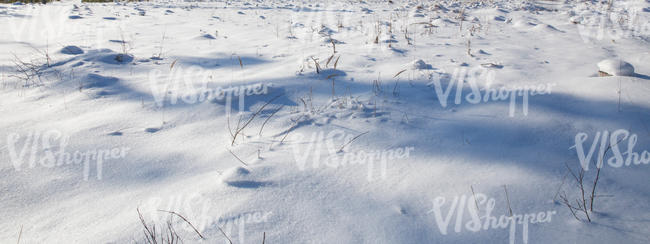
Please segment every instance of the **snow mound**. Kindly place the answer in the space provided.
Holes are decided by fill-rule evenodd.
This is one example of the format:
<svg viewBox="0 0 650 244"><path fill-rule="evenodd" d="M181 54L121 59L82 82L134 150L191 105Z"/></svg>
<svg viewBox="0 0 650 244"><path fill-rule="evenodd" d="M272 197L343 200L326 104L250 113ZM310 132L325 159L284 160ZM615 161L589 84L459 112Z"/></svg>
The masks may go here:
<svg viewBox="0 0 650 244"><path fill-rule="evenodd" d="M208 33L205 34L200 36L195 39L208 39L212 40L216 39L216 37L210 34L206 34Z"/></svg>
<svg viewBox="0 0 650 244"><path fill-rule="evenodd" d="M535 26L532 28L539 31L543 31L560 32L564 32L551 25L545 24L539 24Z"/></svg>
<svg viewBox="0 0 650 244"><path fill-rule="evenodd" d="M257 188L266 186L271 185L271 182L254 180L250 170L240 166L230 168L223 172L220 178L222 182L228 186L232 187L241 188Z"/></svg>
<svg viewBox="0 0 650 244"><path fill-rule="evenodd" d="M329 79L329 78L346 76L347 74L347 73L341 70L335 69L325 69L320 71L320 75Z"/></svg>
<svg viewBox="0 0 650 244"><path fill-rule="evenodd" d="M445 27L450 25L454 23L453 22L447 19L439 18L434 20L430 23L434 26L441 27Z"/></svg>
<svg viewBox="0 0 650 244"><path fill-rule="evenodd" d="M605 73L606 75L623 76L630 76L634 75L634 68L631 64L619 59L605 59L597 64L600 73Z"/></svg>
<svg viewBox="0 0 650 244"><path fill-rule="evenodd" d="M235 167L233 167L226 170L225 170L221 176L221 180L225 182L229 182L245 180L250 173L251 172L247 169L243 167L239 166Z"/></svg>
<svg viewBox="0 0 650 244"><path fill-rule="evenodd" d="M432 69L432 65L425 63L423 60L419 59L411 63L411 68L415 70Z"/></svg>
<svg viewBox="0 0 650 244"><path fill-rule="evenodd" d="M82 49L76 46L67 46L63 48L60 51L62 54L75 55L83 54L84 52Z"/></svg>

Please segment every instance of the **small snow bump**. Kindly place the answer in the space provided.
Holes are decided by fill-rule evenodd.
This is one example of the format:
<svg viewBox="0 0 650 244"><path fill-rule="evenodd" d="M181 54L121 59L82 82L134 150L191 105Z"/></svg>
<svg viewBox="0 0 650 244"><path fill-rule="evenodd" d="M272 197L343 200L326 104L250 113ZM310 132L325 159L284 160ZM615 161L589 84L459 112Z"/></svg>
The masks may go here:
<svg viewBox="0 0 650 244"><path fill-rule="evenodd" d="M412 69L416 70L433 69L432 65L425 63L423 60L419 59L417 60L412 62L410 65Z"/></svg>
<svg viewBox="0 0 650 244"><path fill-rule="evenodd" d="M201 36L202 38L207 39L216 39L216 37L210 34L205 34Z"/></svg>
<svg viewBox="0 0 650 244"><path fill-rule="evenodd" d="M605 59L597 64L601 76L632 76L635 74L633 66L629 63L619 59Z"/></svg>
<svg viewBox="0 0 650 244"><path fill-rule="evenodd" d="M60 53L65 54L72 55L76 55L83 54L84 52L82 49L76 46L66 46L60 50Z"/></svg>
<svg viewBox="0 0 650 244"><path fill-rule="evenodd" d="M159 129L161 128L147 128L146 127L145 132L150 133L155 133L161 130Z"/></svg>

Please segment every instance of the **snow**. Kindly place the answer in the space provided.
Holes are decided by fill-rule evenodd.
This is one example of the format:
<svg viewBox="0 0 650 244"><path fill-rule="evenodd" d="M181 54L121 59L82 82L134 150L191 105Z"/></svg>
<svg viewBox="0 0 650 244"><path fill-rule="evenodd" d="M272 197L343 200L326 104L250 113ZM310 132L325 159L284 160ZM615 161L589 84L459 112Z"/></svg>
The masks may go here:
<svg viewBox="0 0 650 244"><path fill-rule="evenodd" d="M395 1L237 1L168 1L89 3L63 1L46 4L0 5L0 51L0 241L28 243L146 243L138 213L159 231L166 232L168 219L185 243L227 243L224 233L236 243L318 243L512 243L568 243L650 243L650 189L648 183L650 152L650 62L647 1L619 0L610 7L594 1ZM583 164L597 161L601 151L621 140L607 152L598 183L591 223L579 212L577 221L559 197L565 193L574 202L580 192L566 166L577 172ZM177 212L190 221L205 238L200 238L186 222L160 210ZM596 172L593 166L584 174L589 191ZM598 78L598 69L616 76ZM521 219L510 225L510 211Z"/></svg>
<svg viewBox="0 0 650 244"><path fill-rule="evenodd" d="M629 63L621 60L613 59L606 59L602 61L601 61L597 64L599 71L602 72L606 73L610 75L621 76L632 76L635 74L634 71L634 67Z"/></svg>

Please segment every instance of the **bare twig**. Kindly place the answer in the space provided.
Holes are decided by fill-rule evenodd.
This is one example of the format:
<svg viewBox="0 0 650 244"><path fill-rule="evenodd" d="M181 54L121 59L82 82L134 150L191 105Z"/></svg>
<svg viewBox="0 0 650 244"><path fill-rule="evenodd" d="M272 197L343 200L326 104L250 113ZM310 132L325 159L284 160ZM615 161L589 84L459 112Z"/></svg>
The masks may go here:
<svg viewBox="0 0 650 244"><path fill-rule="evenodd" d="M236 159L244 165L248 167L248 164L247 164L242 160L233 152L230 150L228 150Z"/></svg>
<svg viewBox="0 0 650 244"><path fill-rule="evenodd" d="M603 162L602 161L603 160L607 153L612 147L613 146L615 146L623 140L624 139L620 139L613 145L609 144L605 151L603 153L602 157L598 157L601 161L600 162L596 162L597 171L596 174L592 188L592 191L590 197L590 211L594 212L593 211L593 208L594 202L596 195L596 188L599 178L602 167Z"/></svg>
<svg viewBox="0 0 650 244"><path fill-rule="evenodd" d="M503 185L506 196L508 206L509 214L512 218L513 215L513 212L511 208L509 197L506 185Z"/></svg>
<svg viewBox="0 0 650 244"><path fill-rule="evenodd" d="M556 201L558 196L560 193L561 189L565 182L567 175L568 177L568 171L563 177L560 185L557 190L556 194L554 196L553 201Z"/></svg>
<svg viewBox="0 0 650 244"><path fill-rule="evenodd" d="M338 63L341 56L338 56L334 64L334 68L336 71Z"/></svg>
<svg viewBox="0 0 650 244"><path fill-rule="evenodd" d="M478 211L480 211L477 200L475 194L474 190L472 185L470 185L470 186L474 199L477 210Z"/></svg>
<svg viewBox="0 0 650 244"><path fill-rule="evenodd" d="M27 62L22 60L15 54L13 54L14 57L13 62L16 68L16 71L21 75L10 75L24 81L26 87L31 82L32 85L38 85L34 78L38 78L38 84L42 84L41 78L44 68L44 64L39 64L32 62Z"/></svg>
<svg viewBox="0 0 650 244"><path fill-rule="evenodd" d="M564 193L560 194L560 198L564 204L568 207L570 211L576 220L581 221L579 217L577 215L575 210L580 210L575 208L569 203L569 201L566 195L566 192L562 192Z"/></svg>
<svg viewBox="0 0 650 244"><path fill-rule="evenodd" d="M316 68L317 75L318 74L320 74L321 70L321 68L317 60L312 57L311 58L315 64Z"/></svg>
<svg viewBox="0 0 650 244"><path fill-rule="evenodd" d="M590 211L594 212L593 211L593 208L595 196L596 188L599 178L599 177L602 167L598 167L597 170L596 176L592 187L592 191L590 197Z"/></svg>
<svg viewBox="0 0 650 244"><path fill-rule="evenodd" d="M189 225L202 239L206 239L186 218L179 214L173 211L162 210L158 210L158 211L170 213L170 214L175 215L179 217Z"/></svg>
<svg viewBox="0 0 650 244"><path fill-rule="evenodd" d="M579 199L575 199L577 205L573 206L568 199L565 194L561 197L566 206L573 210L575 210L583 212L588 221L591 222L591 218L590 218L586 203L585 191L584 186L584 179L585 171L581 166L580 170L577 174L572 171L567 162L566 166L567 169L572 176L576 182L579 189L581 195ZM579 218L575 217L579 220ZM574 214L572 210L573 215Z"/></svg>
<svg viewBox="0 0 650 244"><path fill-rule="evenodd" d="M222 228L217 225L217 227L225 238L229 241L230 244L233 244L232 240L231 240L223 230Z"/></svg>
<svg viewBox="0 0 650 244"><path fill-rule="evenodd" d="M338 151L338 152L342 152L344 148L358 138L370 132L368 131L365 132L360 134L356 136L346 143L347 144L342 145Z"/></svg>
<svg viewBox="0 0 650 244"><path fill-rule="evenodd" d="M281 140L280 143L284 143L283 142L291 131L296 127L294 126L297 126L301 118L305 116L303 115L302 115L293 123L295 124L291 126L286 132L284 136Z"/></svg>
<svg viewBox="0 0 650 244"><path fill-rule="evenodd" d="M404 72L408 70L405 69L403 70L402 70L397 73L392 77L395 78Z"/></svg>
<svg viewBox="0 0 650 244"><path fill-rule="evenodd" d="M19 232L18 241L17 239L17 244L19 244L22 236L23 226L22 224Z"/></svg>
<svg viewBox="0 0 650 244"><path fill-rule="evenodd" d="M143 232L144 232L147 243L157 244L156 234L155 225L152 225L151 228L149 226L144 219L144 218L139 210L139 208L136 208L137 212L138 212L139 218L144 228Z"/></svg>
<svg viewBox="0 0 650 244"><path fill-rule="evenodd" d="M232 145L234 145L236 139L239 133L244 130L263 109L269 104L280 97L284 95L285 94L281 94L273 98L264 104L258 111L254 113L251 117L240 129L239 124L238 122L238 124L234 134L233 133L233 138L231 144Z"/></svg>
<svg viewBox="0 0 650 244"><path fill-rule="evenodd" d="M329 65L334 56L334 54L333 54L327 59L326 66L327 67L329 67Z"/></svg>
<svg viewBox="0 0 650 244"><path fill-rule="evenodd" d="M179 59L175 59L171 64L170 66L170 70L172 70L178 60Z"/></svg>
<svg viewBox="0 0 650 244"><path fill-rule="evenodd" d="M260 130L258 134L261 136L262 135L262 131L267 122L278 112L283 109L285 105L282 105L282 106L271 114L263 123L260 128Z"/></svg>

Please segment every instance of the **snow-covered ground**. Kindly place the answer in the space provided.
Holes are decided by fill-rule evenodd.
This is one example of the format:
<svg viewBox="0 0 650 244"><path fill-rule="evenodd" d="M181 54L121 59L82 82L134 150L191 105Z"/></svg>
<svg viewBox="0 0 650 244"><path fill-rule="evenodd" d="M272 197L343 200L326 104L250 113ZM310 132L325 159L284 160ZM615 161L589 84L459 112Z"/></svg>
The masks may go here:
<svg viewBox="0 0 650 244"><path fill-rule="evenodd" d="M177 236L187 243L246 243L650 243L650 0L583 1L399 1L244 1L200 2L87 3L64 1L41 5L0 4L0 212L0 243L149 243L145 234L155 228L157 239ZM584 195L576 181L583 178Z"/></svg>

